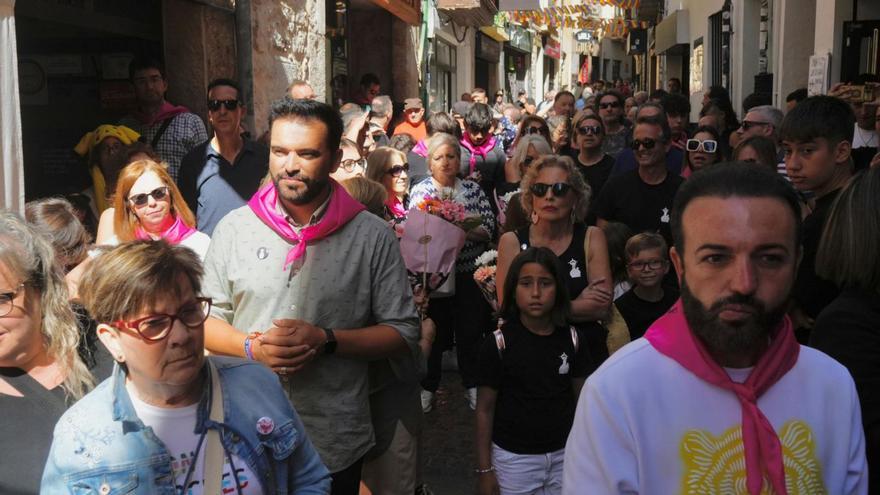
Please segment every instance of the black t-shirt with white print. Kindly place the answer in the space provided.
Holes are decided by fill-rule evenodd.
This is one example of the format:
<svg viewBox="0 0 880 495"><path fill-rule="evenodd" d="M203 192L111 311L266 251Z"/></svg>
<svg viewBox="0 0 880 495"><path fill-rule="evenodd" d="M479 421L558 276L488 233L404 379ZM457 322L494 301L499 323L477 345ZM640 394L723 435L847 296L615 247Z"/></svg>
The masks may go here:
<svg viewBox="0 0 880 495"><path fill-rule="evenodd" d="M642 180L636 169L610 178L603 187L595 206L597 216L607 221L625 223L634 233L649 232L661 233L669 246L673 245L670 226L671 213L673 200L684 179L669 172L663 181L656 185L649 185Z"/></svg>
<svg viewBox="0 0 880 495"><path fill-rule="evenodd" d="M527 329L518 321L509 321L502 328L506 348L499 354L494 334L488 334L481 346L477 384L498 390L494 417L492 439L500 447L516 454L544 454L564 448L574 417L576 402L571 379L587 377L591 363L585 345L579 345L576 352L569 327L559 327L549 336L536 335Z"/></svg>

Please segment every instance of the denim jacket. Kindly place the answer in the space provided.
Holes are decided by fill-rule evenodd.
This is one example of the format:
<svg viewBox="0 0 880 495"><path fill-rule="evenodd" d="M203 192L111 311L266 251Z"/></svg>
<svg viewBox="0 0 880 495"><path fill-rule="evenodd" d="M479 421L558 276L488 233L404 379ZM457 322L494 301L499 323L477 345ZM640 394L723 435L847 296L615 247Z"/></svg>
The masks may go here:
<svg viewBox="0 0 880 495"><path fill-rule="evenodd" d="M62 416L55 428L52 446L43 475L41 494L176 494L171 457L165 446L137 416L125 386L125 371L117 364L113 375L80 400ZM276 376L261 364L234 358L210 357L218 371L223 394L224 422L219 425L209 419L210 387L206 388L200 401L194 433L201 434L211 428L219 428L222 445L227 452L244 460L259 479L266 494L329 494L330 476L305 432L303 425L281 388ZM261 434L256 423L262 418L270 418L274 426L269 433Z"/></svg>

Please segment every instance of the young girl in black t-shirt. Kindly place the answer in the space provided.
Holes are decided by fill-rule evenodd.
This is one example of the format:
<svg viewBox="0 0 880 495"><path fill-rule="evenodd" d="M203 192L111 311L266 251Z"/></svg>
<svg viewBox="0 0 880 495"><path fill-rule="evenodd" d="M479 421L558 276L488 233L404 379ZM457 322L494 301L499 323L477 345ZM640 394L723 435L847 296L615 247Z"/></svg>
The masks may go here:
<svg viewBox="0 0 880 495"><path fill-rule="evenodd" d="M559 494L561 490L564 446L573 421L577 398L589 369L590 360L585 347L579 344L579 332L566 324L570 310L570 302L558 258L549 248L528 248L513 259L503 289L503 303L500 313L504 322L498 330L486 338L481 348L478 375L476 447L479 494L534 493Z"/></svg>

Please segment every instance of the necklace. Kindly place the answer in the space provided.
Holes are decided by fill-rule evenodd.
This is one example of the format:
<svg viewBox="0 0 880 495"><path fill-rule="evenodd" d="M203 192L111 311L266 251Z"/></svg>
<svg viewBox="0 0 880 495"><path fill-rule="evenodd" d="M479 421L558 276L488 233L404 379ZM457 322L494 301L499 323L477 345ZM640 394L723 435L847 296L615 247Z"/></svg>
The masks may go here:
<svg viewBox="0 0 880 495"><path fill-rule="evenodd" d="M866 140L863 132L861 128L856 124L856 129L860 139L863 143L863 147L877 147L877 143L871 143L876 140L877 136L876 132L872 132L871 130L868 130L869 135L869 139Z"/></svg>

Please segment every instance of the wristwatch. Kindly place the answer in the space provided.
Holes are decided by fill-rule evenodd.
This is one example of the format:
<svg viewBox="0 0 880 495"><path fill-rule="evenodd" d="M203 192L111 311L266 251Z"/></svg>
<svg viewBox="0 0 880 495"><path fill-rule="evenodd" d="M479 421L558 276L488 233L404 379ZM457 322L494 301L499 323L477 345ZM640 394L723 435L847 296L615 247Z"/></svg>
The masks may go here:
<svg viewBox="0 0 880 495"><path fill-rule="evenodd" d="M331 329L323 328L326 335L326 341L324 345L324 354L331 354L335 353L337 345L337 341L334 333Z"/></svg>

